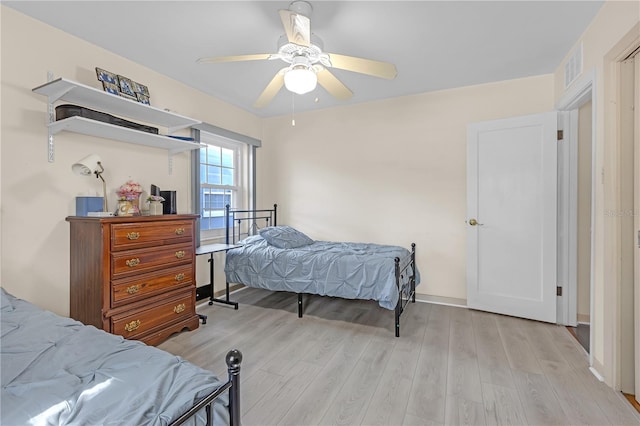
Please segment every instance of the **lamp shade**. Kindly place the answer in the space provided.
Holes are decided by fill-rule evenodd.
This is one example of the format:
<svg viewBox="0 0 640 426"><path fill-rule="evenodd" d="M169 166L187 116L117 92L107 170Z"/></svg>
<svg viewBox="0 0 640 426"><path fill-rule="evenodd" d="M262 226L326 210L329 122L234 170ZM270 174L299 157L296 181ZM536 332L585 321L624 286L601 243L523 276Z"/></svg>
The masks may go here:
<svg viewBox="0 0 640 426"><path fill-rule="evenodd" d="M76 174L86 176L93 174L102 181L103 193L103 215L106 216L112 215L108 211L108 207L106 195L106 183L103 175L104 169L101 162L101 158L95 154L91 154L72 165L72 171Z"/></svg>
<svg viewBox="0 0 640 426"><path fill-rule="evenodd" d="M90 175L97 171L101 169L99 165L101 161L100 157L95 154L91 154L86 157L73 164L72 167L73 172L79 175Z"/></svg>
<svg viewBox="0 0 640 426"><path fill-rule="evenodd" d="M317 78L316 74L312 69L302 66L296 66L286 72L284 76L284 83L286 88L290 91L297 94L304 94L314 90L317 84Z"/></svg>

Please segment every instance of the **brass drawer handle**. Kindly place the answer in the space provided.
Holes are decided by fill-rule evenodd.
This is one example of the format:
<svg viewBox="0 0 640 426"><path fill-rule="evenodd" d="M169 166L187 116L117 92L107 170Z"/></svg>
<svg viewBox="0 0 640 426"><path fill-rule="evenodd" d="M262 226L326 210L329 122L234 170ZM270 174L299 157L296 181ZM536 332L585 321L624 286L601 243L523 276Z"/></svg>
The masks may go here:
<svg viewBox="0 0 640 426"><path fill-rule="evenodd" d="M138 258L134 258L126 261L126 265L130 267L134 267L140 264L140 259Z"/></svg>
<svg viewBox="0 0 640 426"><path fill-rule="evenodd" d="M129 294L133 294L137 293L140 289L140 286L138 285L133 285L128 287L127 286L126 292Z"/></svg>
<svg viewBox="0 0 640 426"><path fill-rule="evenodd" d="M183 228L176 228L175 230L175 234L178 235L183 235L185 231L185 229Z"/></svg>
<svg viewBox="0 0 640 426"><path fill-rule="evenodd" d="M177 314L181 313L186 309L186 305L183 303L181 303L174 307L173 311Z"/></svg>
<svg viewBox="0 0 640 426"><path fill-rule="evenodd" d="M140 235L140 233L138 232L129 232L131 233L127 233L127 239L130 240L135 240L139 239Z"/></svg>
<svg viewBox="0 0 640 426"><path fill-rule="evenodd" d="M184 258L185 254L185 251L181 250L180 250L175 253L175 257L179 259Z"/></svg>
<svg viewBox="0 0 640 426"><path fill-rule="evenodd" d="M136 330L140 327L141 323L141 321L139 320L134 320L136 321L131 321L131 322L125 325L125 327L124 327L127 332L131 332Z"/></svg>
<svg viewBox="0 0 640 426"><path fill-rule="evenodd" d="M185 274L184 273L180 273L176 275L175 278L176 281L180 281L184 280L185 276Z"/></svg>

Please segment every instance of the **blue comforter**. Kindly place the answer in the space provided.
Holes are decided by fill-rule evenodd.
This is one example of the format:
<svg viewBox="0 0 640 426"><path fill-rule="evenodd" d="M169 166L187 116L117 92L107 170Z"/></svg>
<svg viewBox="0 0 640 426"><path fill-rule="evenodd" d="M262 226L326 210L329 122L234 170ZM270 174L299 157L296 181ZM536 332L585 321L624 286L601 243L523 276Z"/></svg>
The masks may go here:
<svg viewBox="0 0 640 426"><path fill-rule="evenodd" d="M401 247L368 243L354 243L315 241L311 244L291 249L283 249L275 247L259 236L252 236L245 240L242 247L228 251L226 257L225 270L227 281L270 290L323 295L351 299L377 300L381 307L392 310L396 307L399 296L395 280L395 267L394 258L399 256L402 265L410 254L409 250ZM416 286L420 280L416 270ZM402 278L406 283L408 273Z"/></svg>
<svg viewBox="0 0 640 426"><path fill-rule="evenodd" d="M197 401L223 385L213 374L178 357L136 341L130 341L44 310L10 295L0 288L1 305L1 406L0 423L4 425L166 425L186 411ZM214 420L228 424L227 397L224 393L218 407L214 407ZM200 416L198 424L204 424L204 416Z"/></svg>

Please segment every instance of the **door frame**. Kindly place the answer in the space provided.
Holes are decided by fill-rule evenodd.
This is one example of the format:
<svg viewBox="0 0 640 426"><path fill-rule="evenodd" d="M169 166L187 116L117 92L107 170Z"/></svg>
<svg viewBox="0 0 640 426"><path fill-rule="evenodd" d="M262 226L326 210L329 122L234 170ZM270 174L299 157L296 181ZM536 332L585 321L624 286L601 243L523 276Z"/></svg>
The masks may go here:
<svg viewBox="0 0 640 426"><path fill-rule="evenodd" d="M620 196L617 190L621 177L619 172L615 169L620 149L618 103L621 80L620 63L640 46L640 22L633 26L609 51L603 58L603 73L604 93L608 101L601 107L604 111L604 122L602 147L604 156L603 163L612 167L608 174L605 183L602 203L615 209L620 209ZM602 279L613 284L609 286L603 296L603 316L602 320L603 348L603 356L601 368L606 383L616 390L620 390L620 376L621 372L619 343L621 312L619 301L620 289L620 266L618 260L620 256L620 248L619 222L616 217L611 217L609 226L603 226L603 247L610 251L610 255L602 259L603 274Z"/></svg>
<svg viewBox="0 0 640 426"><path fill-rule="evenodd" d="M563 153L559 157L559 174L558 178L559 186L568 185L564 190L559 190L559 194L565 194L568 198L568 203L558 203L559 227L564 227L564 233L567 237L559 242L558 268L559 272L558 281L566 290L558 302L558 324L577 326L577 225L578 159L577 110L587 102L592 101L591 132L591 205L590 220L591 224L590 273L590 322L593 323L595 317L593 300L594 294L595 221L596 179L596 121L597 104L596 71L592 69L576 80L557 103L555 108L559 111L568 113L568 138L565 143L561 143L559 149ZM590 327L589 366L593 364L593 345L595 327Z"/></svg>

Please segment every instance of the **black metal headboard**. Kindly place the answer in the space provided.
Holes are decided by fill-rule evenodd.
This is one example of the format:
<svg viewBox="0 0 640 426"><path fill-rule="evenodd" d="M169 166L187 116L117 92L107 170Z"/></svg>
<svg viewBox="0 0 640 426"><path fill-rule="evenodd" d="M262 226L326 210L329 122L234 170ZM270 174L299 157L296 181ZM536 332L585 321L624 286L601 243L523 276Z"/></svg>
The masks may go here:
<svg viewBox="0 0 640 426"><path fill-rule="evenodd" d="M277 226L277 204L274 204L272 209L243 210L239 209L231 209L229 205L225 205L226 244L235 244L244 235L248 236L256 234L258 230L262 228L259 222L264 220L264 226Z"/></svg>

